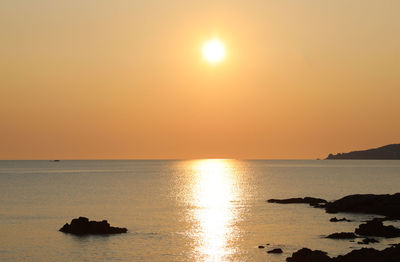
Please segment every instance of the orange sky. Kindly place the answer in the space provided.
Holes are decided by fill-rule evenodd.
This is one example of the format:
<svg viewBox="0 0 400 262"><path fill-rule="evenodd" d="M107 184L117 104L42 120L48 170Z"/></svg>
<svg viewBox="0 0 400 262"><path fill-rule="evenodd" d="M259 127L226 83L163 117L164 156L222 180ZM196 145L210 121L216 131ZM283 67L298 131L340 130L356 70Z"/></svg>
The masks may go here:
<svg viewBox="0 0 400 262"><path fill-rule="evenodd" d="M225 158L271 158L298 159L324 157L328 154L400 142L400 15L400 1L350 1L231 1L184 1L170 0L128 1L86 0L62 1L51 0L23 1L3 0L0 7L0 159L42 159ZM205 41L216 36L225 43L228 57L222 63L212 66L202 59L201 48Z"/></svg>

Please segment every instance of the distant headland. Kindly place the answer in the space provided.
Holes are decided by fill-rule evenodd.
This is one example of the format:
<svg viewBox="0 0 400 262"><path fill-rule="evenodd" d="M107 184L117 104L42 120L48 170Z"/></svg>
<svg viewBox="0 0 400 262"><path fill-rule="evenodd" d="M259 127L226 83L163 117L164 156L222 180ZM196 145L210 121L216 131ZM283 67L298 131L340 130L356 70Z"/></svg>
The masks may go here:
<svg viewBox="0 0 400 262"><path fill-rule="evenodd" d="M329 160L336 159L364 159L375 160L373 159L379 160L377 159L384 160L384 159L391 160L400 160L400 144L389 144L391 145L387 145L380 147L372 149L358 151L354 151L347 153L329 154L327 158L325 158Z"/></svg>

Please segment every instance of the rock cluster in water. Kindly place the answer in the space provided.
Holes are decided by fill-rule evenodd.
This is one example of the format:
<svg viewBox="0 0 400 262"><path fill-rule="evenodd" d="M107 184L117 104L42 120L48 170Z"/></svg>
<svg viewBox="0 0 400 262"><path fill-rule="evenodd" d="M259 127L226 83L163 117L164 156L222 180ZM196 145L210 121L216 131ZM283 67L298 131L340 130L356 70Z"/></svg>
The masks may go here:
<svg viewBox="0 0 400 262"><path fill-rule="evenodd" d="M359 234L360 235L369 236L384 237L389 238L400 237L400 229L390 225L391 226L384 226L382 220L380 219L374 219L370 221L368 221L364 224L360 224L358 228L356 230L355 228L355 233Z"/></svg>
<svg viewBox="0 0 400 262"><path fill-rule="evenodd" d="M361 225L352 232L331 233L327 238L338 239L352 239L364 236L386 237L387 238L400 237L400 229L393 226L387 226L383 225L383 221L388 220L396 220L400 219L400 192L392 195L387 194L383 195L364 194L350 195L335 201L329 202L322 199L309 197L303 198L277 199L271 199L267 202L285 204L296 203L307 203L315 207L323 208L329 213L347 212L382 215L387 216L384 218L375 218ZM328 256L326 252L318 250L311 250L307 248L303 248L292 254L292 256L287 258L288 262L351 262L356 261L373 262L391 262L400 261L400 243L380 251L370 248L364 248L352 251L348 254L332 258ZM380 242L372 238L365 238L357 244L366 244ZM345 218L339 219L335 217L330 219L330 222L351 221Z"/></svg>
<svg viewBox="0 0 400 262"><path fill-rule="evenodd" d="M99 221L89 221L89 219L85 217L79 217L72 220L70 224L66 223L63 227L58 230L65 233L69 233L77 235L82 235L103 234L118 234L127 232L127 228L111 227L107 220Z"/></svg>
<svg viewBox="0 0 400 262"><path fill-rule="evenodd" d="M336 257L332 258L327 255L327 253L319 250L311 250L307 248L303 248L293 253L292 256L286 259L287 262L356 262L360 261L365 262L396 262L400 261L400 243L391 247L385 249L381 251L370 248L363 248L358 250L354 250L344 255L340 255Z"/></svg>

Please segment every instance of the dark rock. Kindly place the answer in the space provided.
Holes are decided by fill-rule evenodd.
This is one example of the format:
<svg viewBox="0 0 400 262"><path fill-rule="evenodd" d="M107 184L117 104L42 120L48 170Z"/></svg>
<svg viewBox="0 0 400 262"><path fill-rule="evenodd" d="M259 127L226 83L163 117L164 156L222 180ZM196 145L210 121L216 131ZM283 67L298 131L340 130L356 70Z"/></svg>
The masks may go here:
<svg viewBox="0 0 400 262"><path fill-rule="evenodd" d="M361 244L365 244L374 243L378 243L379 241L373 238L366 238L361 241L356 243Z"/></svg>
<svg viewBox="0 0 400 262"><path fill-rule="evenodd" d="M292 256L287 258L286 261L289 262L327 262L331 261L331 258L326 254L328 253L318 250L314 250L314 251L307 248L303 248L293 253Z"/></svg>
<svg viewBox="0 0 400 262"><path fill-rule="evenodd" d="M326 203L320 203L318 204L311 204L309 205L315 208L325 208Z"/></svg>
<svg viewBox="0 0 400 262"><path fill-rule="evenodd" d="M258 246L258 248L262 249L266 247L263 246L262 245Z"/></svg>
<svg viewBox="0 0 400 262"><path fill-rule="evenodd" d="M80 217L75 219L72 219L71 224L65 224L59 231L66 233L69 233L77 235L101 234L112 234L127 233L127 228L111 227L107 220L99 221L89 221L89 219L85 217Z"/></svg>
<svg viewBox="0 0 400 262"><path fill-rule="evenodd" d="M355 262L359 261L366 262L396 262L400 261L400 246L399 244L385 249L381 251L370 248L363 248L358 250L354 250L349 253L345 255L336 257L331 261L338 262Z"/></svg>
<svg viewBox="0 0 400 262"><path fill-rule="evenodd" d="M278 248L273 249L266 252L268 253L279 254L283 253L282 249Z"/></svg>
<svg viewBox="0 0 400 262"><path fill-rule="evenodd" d="M287 204L294 204L305 203L310 205L311 206L319 207L321 203L327 203L327 201L323 199L310 197L306 197L302 198L298 198L280 199L270 199L266 201L270 203Z"/></svg>
<svg viewBox="0 0 400 262"><path fill-rule="evenodd" d="M396 262L400 261L400 243L393 246L385 249L381 251L370 248L363 248L358 250L354 250L344 255L341 255L337 257L331 258L327 256L325 252L317 250L313 251L309 249L305 248L299 250L293 253L292 256L287 258L286 261L291 262L356 262L360 261L365 262Z"/></svg>
<svg viewBox="0 0 400 262"><path fill-rule="evenodd" d="M335 239L353 239L358 237L352 232L342 232L340 233L334 233L327 236L326 238Z"/></svg>
<svg viewBox="0 0 400 262"><path fill-rule="evenodd" d="M339 222L343 221L347 222L351 222L352 221L345 218L338 219L335 217L334 217L330 219L330 222Z"/></svg>
<svg viewBox="0 0 400 262"><path fill-rule="evenodd" d="M400 192L392 195L386 194L382 195L366 194L349 195L340 199L326 204L325 207L327 213L350 212L356 213L375 214L382 215L393 218L400 218Z"/></svg>
<svg viewBox="0 0 400 262"><path fill-rule="evenodd" d="M318 208L325 208L327 213L349 212L352 213L377 214L386 216L388 220L393 220L400 219L400 198L400 192L392 195L387 194L383 195L365 194L350 195L329 203L323 199L310 197L282 199L270 199L266 201L270 203L289 204L307 203L311 206Z"/></svg>
<svg viewBox="0 0 400 262"><path fill-rule="evenodd" d="M374 219L364 224L360 224L358 228L354 232L360 235L367 236L388 237L386 238L400 237L400 229L393 226L384 226L382 221L379 219Z"/></svg>

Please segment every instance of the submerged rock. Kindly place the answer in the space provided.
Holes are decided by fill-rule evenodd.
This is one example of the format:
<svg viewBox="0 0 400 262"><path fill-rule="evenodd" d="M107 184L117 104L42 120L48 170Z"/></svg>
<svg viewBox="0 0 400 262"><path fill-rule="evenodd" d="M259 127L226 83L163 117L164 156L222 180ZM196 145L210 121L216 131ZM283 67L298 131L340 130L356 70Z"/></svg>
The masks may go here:
<svg viewBox="0 0 400 262"><path fill-rule="evenodd" d="M107 220L99 221L89 221L89 219L85 217L80 217L78 218L72 219L71 224L66 223L59 231L66 233L69 233L77 235L103 234L112 234L127 233L127 228L111 227Z"/></svg>
<svg viewBox="0 0 400 262"><path fill-rule="evenodd" d="M360 224L358 228L356 230L355 228L355 233L359 234L360 235L367 236L388 237L386 238L400 237L400 229L393 226L384 226L382 220L380 219L374 219L364 224Z"/></svg>
<svg viewBox="0 0 400 262"><path fill-rule="evenodd" d="M327 236L326 238L335 239L353 239L358 237L352 232L341 232L339 233L334 233Z"/></svg>
<svg viewBox="0 0 400 262"><path fill-rule="evenodd" d="M309 204L309 205L318 207L322 204L328 203L327 202L327 201L323 199L311 197L306 197L302 198L298 198L280 199L270 199L266 201L270 203L287 204L295 204L304 203Z"/></svg>
<svg viewBox="0 0 400 262"><path fill-rule="evenodd" d="M379 241L373 238L366 238L361 241L356 243L359 244L366 244L368 245L370 243L378 243Z"/></svg>
<svg viewBox="0 0 400 262"><path fill-rule="evenodd" d="M344 221L347 222L351 222L351 220L344 218L338 219L335 217L334 217L330 219L330 222L340 222Z"/></svg>
<svg viewBox="0 0 400 262"><path fill-rule="evenodd" d="M279 254L283 253L282 249L280 248L277 248L267 251L267 253Z"/></svg>

